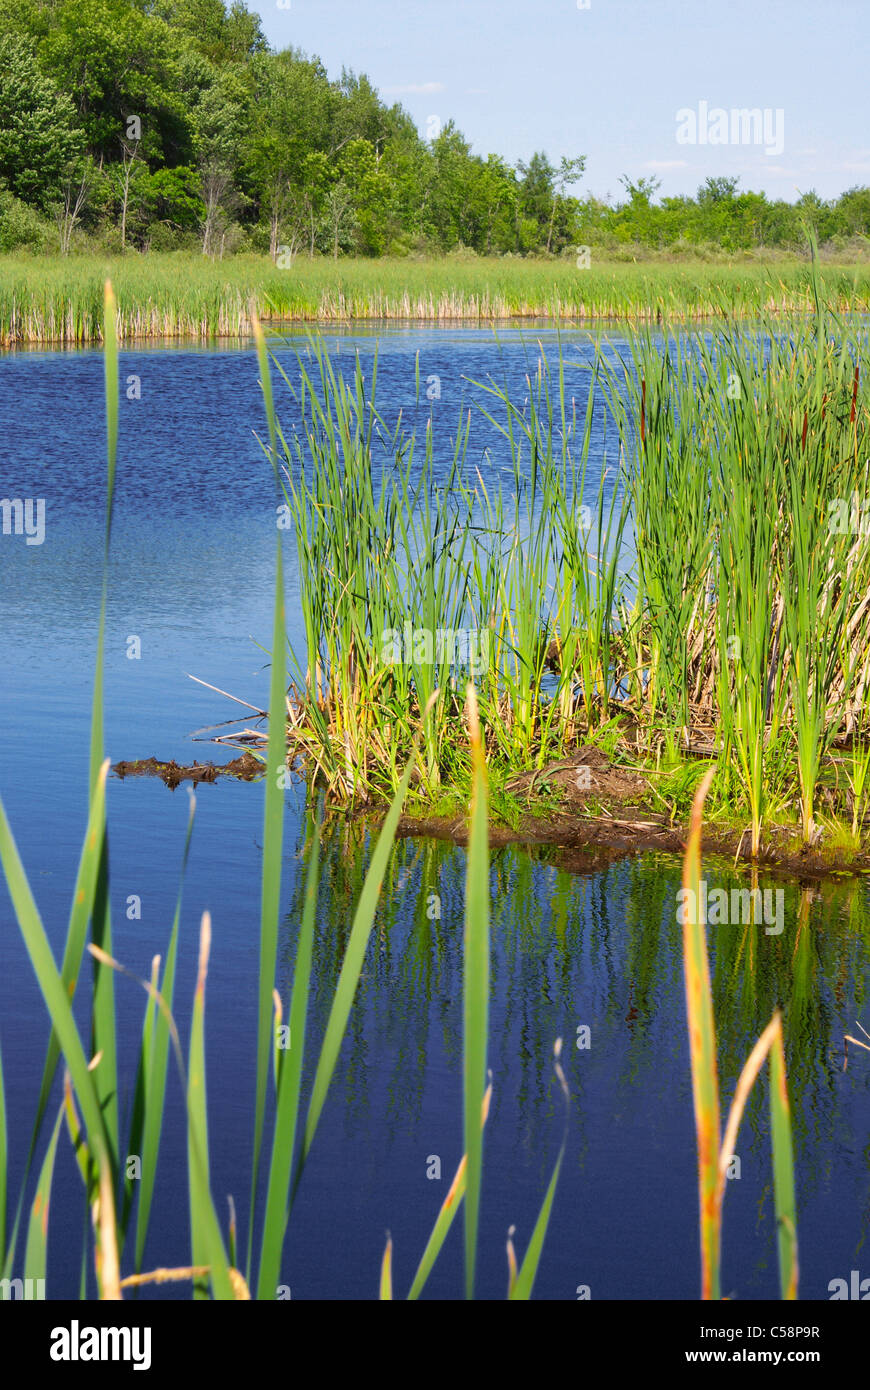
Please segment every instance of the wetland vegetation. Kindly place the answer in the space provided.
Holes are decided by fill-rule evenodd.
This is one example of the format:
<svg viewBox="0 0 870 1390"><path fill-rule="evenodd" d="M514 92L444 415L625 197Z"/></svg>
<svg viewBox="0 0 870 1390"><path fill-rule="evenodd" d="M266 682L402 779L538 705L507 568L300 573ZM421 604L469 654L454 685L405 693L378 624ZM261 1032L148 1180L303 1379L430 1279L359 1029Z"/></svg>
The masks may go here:
<svg viewBox="0 0 870 1390"><path fill-rule="evenodd" d="M545 835L548 815L556 840L579 834L577 817L639 833L679 829L708 763L718 768L707 815L724 848L821 867L866 862L865 820L870 762L866 708L870 663L870 512L865 497L868 416L866 331L827 308L817 275L813 316L699 331L629 332L619 353L602 342L591 364L539 356L522 401L490 378L478 406L507 460L494 488L469 461L476 446L474 409L457 422L453 464L446 479L434 473L431 428L384 420L377 407L377 362L366 382L360 364L344 375L315 340L281 384L293 398L295 427L279 435L282 494L277 523L295 534L305 643L289 655L288 736L291 759L324 787L329 801L360 809L394 797L421 720L423 751L409 794L409 814L460 818L470 790L463 692L468 679L476 683L494 807L503 824ZM242 744L263 739L248 713ZM594 475L588 465L593 436L598 440ZM427 390L417 365L417 399Z"/></svg>

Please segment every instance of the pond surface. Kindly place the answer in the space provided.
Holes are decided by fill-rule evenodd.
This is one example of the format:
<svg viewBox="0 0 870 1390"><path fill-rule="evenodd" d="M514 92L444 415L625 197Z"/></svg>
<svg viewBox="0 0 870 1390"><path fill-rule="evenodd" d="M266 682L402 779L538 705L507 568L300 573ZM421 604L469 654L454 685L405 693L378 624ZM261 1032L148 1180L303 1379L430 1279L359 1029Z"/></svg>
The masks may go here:
<svg viewBox="0 0 870 1390"><path fill-rule="evenodd" d="M543 853L509 849L492 856L493 940L490 1061L495 1092L486 1138L478 1296L504 1297L508 1227L523 1252L561 1143L566 1115L550 1059L560 1036L572 1102L565 1159L535 1296L571 1300L583 1284L595 1299L696 1298L699 1286L694 1135L676 899L679 863L643 857L586 877L560 872ZM248 345L125 349L106 649L106 746L111 759L224 757L190 734L237 713L229 701L188 679L189 672L261 708L267 701L275 531L273 476L255 435L264 429L255 355ZM392 1232L396 1294L404 1295L461 1153L461 1007L464 852L447 844L401 842L390 867L350 1028L290 1225L282 1277L295 1298L375 1298L385 1233ZM23 352L0 358L0 497L45 498L45 539L0 535L0 791L57 956L61 949L84 825L91 692L100 588L105 476L102 355L97 351ZM711 927L724 1097L775 1005L783 1006L795 1114L802 1297L827 1298L830 1280L870 1271L870 1055L854 1051L843 1070L843 1034L870 1025L867 887L861 879L813 889L761 879L761 887L783 887L783 931ZM188 1031L201 911L211 910L214 931L206 1014L213 1189L220 1214L233 1193L243 1241L250 1181L263 786L222 781L200 788L185 891L176 1004L183 1038ZM504 380L521 400L542 351L555 360L555 334L394 327L325 337L337 364L351 370L358 350L368 379L379 340L377 399L387 425L420 426L433 417L436 455L447 471L459 415L484 396L468 380ZM168 942L189 807L188 793L146 779L109 782L114 954L140 976ZM766 1092L756 1091L739 1138L740 1177L727 1185L722 1291L743 1299L775 1297L778 1288ZM26 1151L47 1039L46 1016L3 886L0 890L0 1029L12 1142L13 1199ZM370 847L360 827L337 826L326 835L315 953L314 1029L321 1033ZM189 1262L183 1102L172 1072L146 1267ZM52 1212L48 1297L75 1296L78 1286L83 1203L68 1145L61 1147ZM288 787L280 967L287 985L301 912L302 854L309 814L302 786ZM144 997L131 981L118 981L123 1113L130 1105ZM496 431L476 411L465 466L491 482L510 461ZM461 1296L461 1222L457 1224L428 1285L428 1296ZM290 640L301 638L292 538L286 552ZM563 333L567 361L594 360L594 337ZM291 380L306 339L302 336L275 348ZM589 456L591 495L607 458L600 427ZM727 864L705 865L709 886L738 884ZM569 368L568 390L583 411L587 388L581 371ZM276 381L277 412L288 429L296 407ZM129 896L141 897L141 920L126 919ZM426 915L430 893L441 896L441 918ZM139 377L141 398L127 400L128 378ZM129 637L140 638L141 658L128 659Z"/></svg>

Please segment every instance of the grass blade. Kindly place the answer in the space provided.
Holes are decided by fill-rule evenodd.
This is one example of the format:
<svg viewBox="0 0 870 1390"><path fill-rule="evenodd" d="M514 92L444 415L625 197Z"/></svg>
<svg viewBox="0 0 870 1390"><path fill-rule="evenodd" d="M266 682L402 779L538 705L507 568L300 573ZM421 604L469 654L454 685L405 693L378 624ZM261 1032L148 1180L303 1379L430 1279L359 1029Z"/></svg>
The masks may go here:
<svg viewBox="0 0 870 1390"><path fill-rule="evenodd" d="M771 1125L775 1207L778 1230L778 1245L781 1297L786 1300L796 1300L798 1296L798 1250L793 1148L790 1109L787 1084L781 1014L777 1013L774 1017L775 1033L770 1050L770 1091Z"/></svg>
<svg viewBox="0 0 870 1390"><path fill-rule="evenodd" d="M58 970L3 807L0 800L0 858L18 924L79 1099L92 1148L98 1157L101 1143L105 1149L107 1137L93 1081L73 1016L69 995ZM104 811L105 784L109 763L105 760L96 785L92 815L98 819Z"/></svg>
<svg viewBox="0 0 870 1390"><path fill-rule="evenodd" d="M388 1233L384 1254L382 1261L379 1297L381 1301L392 1301L393 1296L392 1285L392 1239Z"/></svg>
<svg viewBox="0 0 870 1390"><path fill-rule="evenodd" d="M272 1033L272 996L276 966L280 904L284 811L284 774L287 752L286 715L286 624L281 533L276 527L276 560L264 812L264 831L262 868L257 1063L252 1174L247 1265L247 1277L250 1284L254 1218L257 1195ZM254 323L254 332L270 438L270 451L278 490L276 431L267 349L260 324Z"/></svg>
<svg viewBox="0 0 870 1390"><path fill-rule="evenodd" d="M720 1113L719 1106L715 1033L709 970L700 889L701 862L700 852L703 806L714 772L712 768L701 781L693 801L688 842L684 860L682 909L684 969L697 1143L702 1267L702 1299L719 1300L720 1214L717 1199Z"/></svg>
<svg viewBox="0 0 870 1390"><path fill-rule="evenodd" d="M359 979L381 888L405 796L416 761L416 746L391 804L376 844L360 896L335 991L315 1075L306 1121L302 1150L294 1184L294 1194L311 1146L335 1066Z"/></svg>
<svg viewBox="0 0 870 1390"><path fill-rule="evenodd" d="M108 587L108 569L117 451L119 377L117 323L117 303L109 280L105 282L103 326L107 461L107 495L102 587L92 705L89 790L91 805L104 754L104 659L105 627ZM95 1076L95 1084L103 1115L113 1173L117 1173L119 1124L113 972L93 958L92 1053L101 1055L101 1064ZM104 813L92 922L92 941L110 956L112 945L109 893L108 841Z"/></svg>
<svg viewBox="0 0 870 1390"><path fill-rule="evenodd" d="M31 1208L26 1245L24 1270L25 1280L44 1281L46 1276L49 1209L58 1138L65 1109L62 1105L57 1117L43 1162Z"/></svg>
<svg viewBox="0 0 870 1390"><path fill-rule="evenodd" d="M188 1072L188 1152L192 1265L209 1267L215 1298L232 1300L236 1297L209 1185L208 1132L206 1106L204 1028L205 988L211 939L210 915L205 912L201 924L199 964L192 1020ZM194 1281L194 1299L200 1299L208 1297L207 1289L199 1279Z"/></svg>
<svg viewBox="0 0 870 1390"><path fill-rule="evenodd" d="M450 1188L444 1199L414 1278L407 1301L415 1301L421 1293L455 1218L466 1191L467 1155L463 1155ZM491 1083L485 1092L481 1117L481 1129L485 1126L492 1095Z"/></svg>
<svg viewBox="0 0 870 1390"><path fill-rule="evenodd" d="M161 1009L156 1015L151 1052L146 1060L144 1120L142 1142L142 1173L137 1210L135 1248L135 1271L141 1272L154 1188L162 1129L170 1043L169 1017ZM196 799L191 795L189 817L182 859L180 882L162 982L162 995L168 1011L172 1011L183 885L192 837Z"/></svg>
<svg viewBox="0 0 870 1390"><path fill-rule="evenodd" d="M511 1262L509 1300L530 1300L551 1215L554 1197L566 1148L570 1100L567 1084L559 1060L561 1052L561 1039L557 1039L554 1050L555 1058L554 1066L566 1103L566 1129L551 1179L524 1258L518 1273L516 1273L512 1244L508 1243Z"/></svg>
<svg viewBox="0 0 870 1390"><path fill-rule="evenodd" d="M289 1020L289 1047L281 1062L277 1092L277 1105L261 1252L257 1299L274 1299L289 1213L288 1196L296 1142L314 933L314 925L319 877L320 825L317 821L306 881L304 910L295 963Z"/></svg>
<svg viewBox="0 0 870 1390"><path fill-rule="evenodd" d="M467 1162L465 1213L465 1286L467 1299L473 1299L482 1174L483 1138L480 1122L486 1084L489 990L489 872L487 780L474 687L468 686L468 713L473 763L473 783L467 869L464 940L463 1044L464 1137Z"/></svg>

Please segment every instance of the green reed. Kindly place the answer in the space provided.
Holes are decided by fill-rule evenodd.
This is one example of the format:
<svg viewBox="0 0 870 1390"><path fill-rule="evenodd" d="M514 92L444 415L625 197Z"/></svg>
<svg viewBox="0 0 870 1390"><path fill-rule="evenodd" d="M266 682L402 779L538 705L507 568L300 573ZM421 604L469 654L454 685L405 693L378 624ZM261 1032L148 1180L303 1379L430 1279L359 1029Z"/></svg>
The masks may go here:
<svg viewBox="0 0 870 1390"><path fill-rule="evenodd" d="M305 322L342 322L377 319L494 321L499 319L547 317L582 323L617 317L643 323L661 318L695 320L720 314L723 302L735 316L812 312L813 282L806 266L793 259L757 264L630 264L594 254L591 268L578 270L573 257L549 261L517 258L341 259L298 257L284 270L265 257L245 253L215 262L199 253L149 253L145 255L0 256L0 343L101 342L103 330L103 284L108 274L119 298L118 330L122 340L137 338L248 336L255 318ZM826 294L842 312L865 312L870 306L870 274L865 266L830 267L823 272Z"/></svg>
<svg viewBox="0 0 870 1390"><path fill-rule="evenodd" d="M719 1301L722 1215L728 1169L745 1107L765 1061L769 1059L771 1149L781 1295L783 1299L796 1300L798 1287L798 1255L791 1111L787 1084L782 1016L777 1010L751 1051L739 1075L723 1134L720 1114L717 1045L704 918L700 905L701 856L700 851L703 806L715 769L708 770L694 798L683 870L683 959L696 1131L701 1261L701 1298Z"/></svg>
<svg viewBox="0 0 870 1390"><path fill-rule="evenodd" d="M605 498L604 471L592 493L586 476L597 380L593 369L584 420L568 400L563 363L556 389L543 356L529 381L529 399L522 409L494 382L479 384L489 401L477 407L499 432L510 459L509 486L488 487L479 470L469 478L466 453L473 425L469 411L455 433L453 458L442 480L436 477L431 421L421 442L400 423L390 429L375 407L377 361L367 383L357 359L352 384L343 381L317 341L311 343L314 375L298 353L299 385L290 384L299 414L292 437L282 437L285 509L295 531L305 651L291 654L290 742L337 798L364 800L396 789L398 749L406 749L421 709L433 705L414 793L432 798L442 785L467 785L470 772L464 748L462 688L470 677L479 691L487 748L508 765L542 764L571 744L578 721L591 729L606 721L613 689L613 654L621 589L619 553L628 512L624 493Z"/></svg>
<svg viewBox="0 0 870 1390"><path fill-rule="evenodd" d="M290 739L338 799L370 799L395 792L399 767L423 705L434 699L415 795L432 800L443 787L462 796L470 781L459 691L470 675L478 688L487 757L510 774L558 759L620 715L632 720L642 745L676 763L692 742L709 747L722 772L720 796L733 816L747 815L752 854L759 853L764 822L797 808L805 839L818 837L813 810L834 742L849 737L864 698L869 667L870 503L864 503L862 462L868 449L867 336L850 332L823 308L819 284L817 314L781 329L771 322L748 329L728 323L709 334L627 331L628 350L618 357L603 348L580 371L588 388L582 410L565 382L569 366L561 349L556 366L541 353L522 403L494 381L478 382L478 410L497 434L503 467L494 485L467 468L471 411L456 431L452 469L440 487L435 479L431 420L420 439L400 422L390 429L376 412L376 363L368 383L357 360L352 389L314 342L315 378L300 355L299 421L283 459L285 493L296 536L307 653L294 662ZM434 647L436 632L464 627L476 634L478 667ZM587 475L595 421L604 429L605 452L592 487Z"/></svg>
<svg viewBox="0 0 870 1390"><path fill-rule="evenodd" d="M866 335L849 332L821 307L816 315L781 331L768 322L751 331L730 325L709 335L666 336L662 345L646 332L632 336L620 382L610 375L611 400L629 449L627 464L637 556L637 602L625 625L645 666L643 722L652 732L664 724L672 752L695 730L703 742L715 742L723 773L735 766L749 815L752 851L757 854L769 806L796 801L805 839L816 836L813 814L821 768L834 740L849 734L863 697L870 638L865 599L870 573L868 512L863 508L868 431Z"/></svg>

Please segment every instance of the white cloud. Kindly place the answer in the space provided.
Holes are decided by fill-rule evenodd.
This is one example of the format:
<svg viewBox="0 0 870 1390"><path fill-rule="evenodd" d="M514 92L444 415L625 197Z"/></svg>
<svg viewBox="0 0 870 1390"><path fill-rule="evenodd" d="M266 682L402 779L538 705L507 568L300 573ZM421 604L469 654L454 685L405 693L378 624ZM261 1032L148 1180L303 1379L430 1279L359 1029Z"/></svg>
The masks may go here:
<svg viewBox="0 0 870 1390"><path fill-rule="evenodd" d="M649 160L645 162L643 167L653 170L660 170L664 171L689 167L687 161L681 160Z"/></svg>

